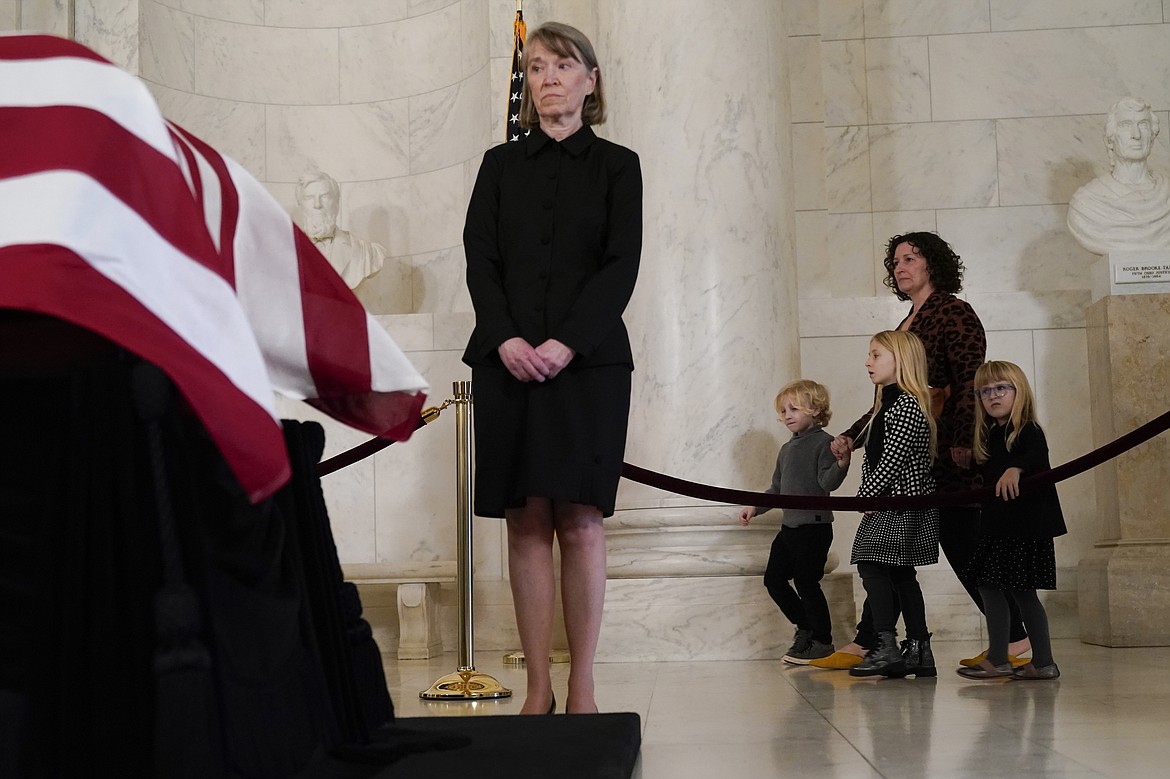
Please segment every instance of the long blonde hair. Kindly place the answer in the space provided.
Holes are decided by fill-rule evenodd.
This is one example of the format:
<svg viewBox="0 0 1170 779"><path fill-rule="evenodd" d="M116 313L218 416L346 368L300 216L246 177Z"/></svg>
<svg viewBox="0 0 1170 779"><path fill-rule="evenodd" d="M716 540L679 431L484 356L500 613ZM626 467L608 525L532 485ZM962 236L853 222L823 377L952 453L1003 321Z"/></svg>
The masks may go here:
<svg viewBox="0 0 1170 779"><path fill-rule="evenodd" d="M1027 378L1022 369L1014 363L1005 361L987 361L977 369L973 383L976 392L982 387L998 383L1007 383L1013 385L1015 389L1006 442L1006 448L1010 451L1024 425L1030 422L1038 424L1035 408L1035 399ZM976 461L980 463L987 461L989 454L987 442L991 427L997 421L986 412L981 398L977 396L974 439L974 450Z"/></svg>
<svg viewBox="0 0 1170 779"><path fill-rule="evenodd" d="M928 423L930 434L930 453L933 462L937 445L937 426L931 411L928 373L925 349L919 338L911 332L896 330L886 330L874 335L870 341L892 352L895 362L895 380L903 391L915 399ZM882 385L877 385L875 389L873 412L863 431L863 435L867 435L869 427L881 407Z"/></svg>

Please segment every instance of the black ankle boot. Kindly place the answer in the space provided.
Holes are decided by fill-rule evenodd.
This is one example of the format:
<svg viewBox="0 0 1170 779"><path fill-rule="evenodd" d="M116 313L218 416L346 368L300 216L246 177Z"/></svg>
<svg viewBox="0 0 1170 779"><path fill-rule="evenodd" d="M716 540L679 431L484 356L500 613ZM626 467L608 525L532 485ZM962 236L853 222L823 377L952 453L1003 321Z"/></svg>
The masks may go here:
<svg viewBox="0 0 1170 779"><path fill-rule="evenodd" d="M901 645L901 651L904 662L904 669L901 676L912 675L919 677L933 677L938 675L933 654L930 644L931 634L927 634L927 638L922 640L910 638L903 641Z"/></svg>
<svg viewBox="0 0 1170 779"><path fill-rule="evenodd" d="M869 651L861 662L849 669L850 676L861 677L880 675L893 676L905 675L905 662L897 644L896 636L893 632L881 631L878 635L878 645Z"/></svg>

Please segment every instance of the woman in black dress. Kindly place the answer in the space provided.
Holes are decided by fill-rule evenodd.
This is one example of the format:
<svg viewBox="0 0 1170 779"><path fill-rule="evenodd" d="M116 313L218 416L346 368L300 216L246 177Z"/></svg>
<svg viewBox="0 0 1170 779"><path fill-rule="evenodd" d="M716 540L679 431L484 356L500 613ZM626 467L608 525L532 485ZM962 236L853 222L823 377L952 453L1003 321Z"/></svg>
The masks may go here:
<svg viewBox="0 0 1170 779"><path fill-rule="evenodd" d="M475 512L479 515L507 519L509 572L522 648L527 658L527 697L521 713L546 713L555 707L548 664L555 604L552 541L560 542L562 604L572 660L566 711L595 712L593 669L606 583L606 562L603 517L612 515L623 461L633 362L628 336L621 317L635 285L641 249L642 178L636 153L597 137L590 128L606 118L601 74L592 45L578 29L552 22L531 32L524 55L520 121L530 131L517 142L497 146L486 153L471 197L464 234L468 283L477 321L463 358L472 368L476 442Z"/></svg>

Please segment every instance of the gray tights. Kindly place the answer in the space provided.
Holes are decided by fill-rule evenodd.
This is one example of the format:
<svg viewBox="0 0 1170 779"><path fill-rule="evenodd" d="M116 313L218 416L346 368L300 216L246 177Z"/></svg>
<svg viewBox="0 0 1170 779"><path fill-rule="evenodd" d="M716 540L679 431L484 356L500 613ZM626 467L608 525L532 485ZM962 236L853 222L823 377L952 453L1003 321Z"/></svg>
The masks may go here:
<svg viewBox="0 0 1170 779"><path fill-rule="evenodd" d="M992 585L980 584L979 592L983 600L988 628L989 641L988 660L995 665L1002 665L1008 662L1007 649L1009 638L1010 612L1008 598L1012 598L1018 606L1023 624L1031 643L1032 661L1037 668L1053 664L1047 615L1034 589L1024 590L1007 589Z"/></svg>

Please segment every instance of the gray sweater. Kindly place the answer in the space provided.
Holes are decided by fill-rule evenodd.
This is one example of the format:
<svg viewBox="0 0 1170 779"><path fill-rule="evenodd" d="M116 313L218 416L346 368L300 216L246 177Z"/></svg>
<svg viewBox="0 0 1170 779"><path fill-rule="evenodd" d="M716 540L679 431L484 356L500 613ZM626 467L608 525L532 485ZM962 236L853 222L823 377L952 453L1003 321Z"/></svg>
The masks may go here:
<svg viewBox="0 0 1170 779"><path fill-rule="evenodd" d="M771 494L802 495L816 495L825 496L841 485L849 469L839 467L830 447L833 437L821 428L814 428L793 436L779 451L771 484L764 492ZM817 511L784 509L782 525L792 527L817 523L831 523L834 517L831 511ZM769 507L756 507L756 515L769 511Z"/></svg>

